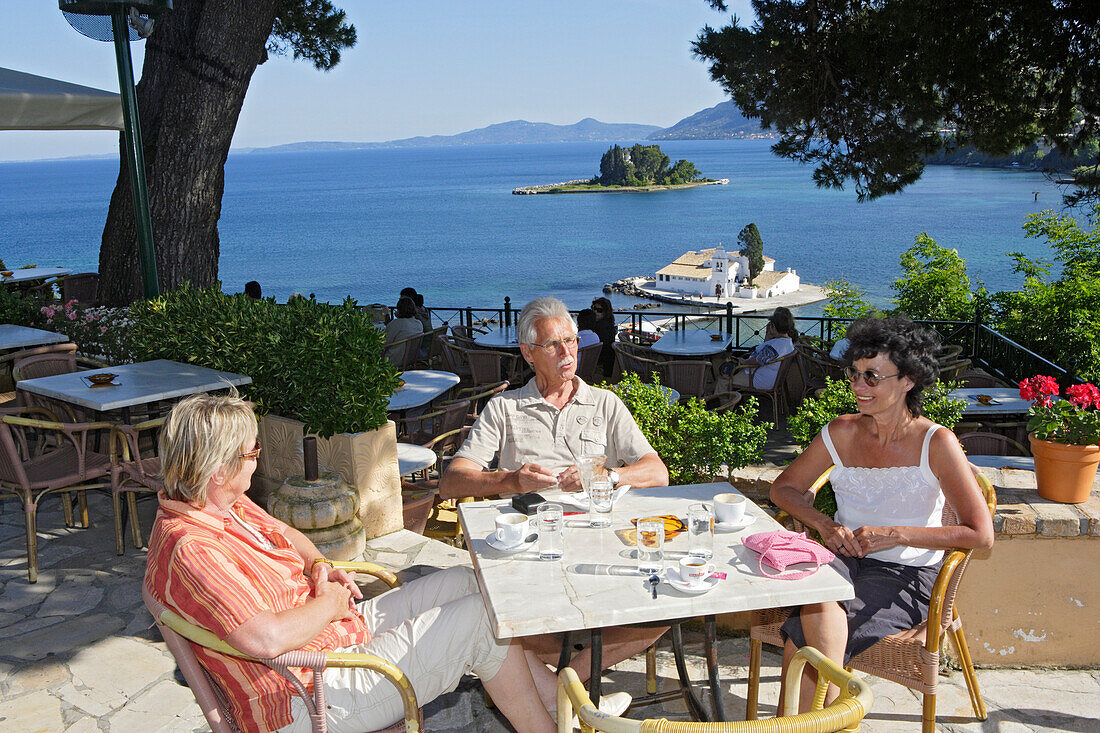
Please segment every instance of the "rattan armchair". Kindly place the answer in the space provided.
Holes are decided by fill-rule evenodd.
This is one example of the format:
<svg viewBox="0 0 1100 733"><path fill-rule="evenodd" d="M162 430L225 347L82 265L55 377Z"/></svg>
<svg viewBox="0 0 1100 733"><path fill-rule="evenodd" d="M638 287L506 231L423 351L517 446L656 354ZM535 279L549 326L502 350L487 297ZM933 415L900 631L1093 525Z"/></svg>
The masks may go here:
<svg viewBox="0 0 1100 733"><path fill-rule="evenodd" d="M376 672L396 686L402 697L405 718L378 733L416 733L423 729L423 718L411 683L402 671L393 664L375 655L324 651L292 651L270 659L258 659L239 652L207 630L190 623L152 597L143 585L143 599L195 697L213 733L237 733L242 729L233 717L222 690L201 665L193 649L192 644L210 649L222 654L262 663L286 679L307 706L313 733L325 733L327 729L325 694L322 674L325 668L362 668ZM400 584L397 578L387 570L371 563L335 562L335 567L367 574L381 579L392 588ZM314 690L312 696L296 677L288 672L288 666L312 669Z"/></svg>
<svg viewBox="0 0 1100 733"><path fill-rule="evenodd" d="M406 338L393 341L385 345L385 357L398 369L403 371L413 368L418 358L421 347L424 342L424 333L418 333Z"/></svg>
<svg viewBox="0 0 1100 733"><path fill-rule="evenodd" d="M867 684L826 657L812 647L804 647L795 654L786 674L788 694L785 703L784 717L776 719L705 723L670 721L666 719L637 720L608 715L597 710L573 669L566 667L559 673L557 703L558 733L569 733L572 729L572 717L575 709L579 722L593 730L608 733L830 733L838 731L858 730L859 724L873 704L873 694ZM811 711L798 714L799 680L805 664L813 666L818 672L818 683ZM841 690L839 697L825 708L823 704L829 682Z"/></svg>
<svg viewBox="0 0 1100 733"><path fill-rule="evenodd" d="M478 348L465 350L465 359L469 363L473 385L479 387L485 387L498 384L505 380L516 383L521 382L525 363L519 354Z"/></svg>
<svg viewBox="0 0 1100 733"><path fill-rule="evenodd" d="M489 400L507 390L510 385L509 380L504 380L496 384L478 386L461 389L455 393L455 399L440 403L441 407L460 401L466 401L470 403L470 409L466 417L467 424L472 425Z"/></svg>
<svg viewBox="0 0 1100 733"><path fill-rule="evenodd" d="M639 346L632 343L621 341L615 341L611 346L616 355L616 370L620 375L629 372L637 373L641 381L646 382L652 381L652 374L658 371L661 362L643 355L645 353L651 353L651 350Z"/></svg>
<svg viewBox="0 0 1100 733"><path fill-rule="evenodd" d="M661 377L661 384L677 391L682 398L694 397L701 398L708 397L713 390L714 374L711 362L703 359L689 360L685 359L660 362L656 368Z"/></svg>
<svg viewBox="0 0 1100 733"><path fill-rule="evenodd" d="M959 441L965 452L976 455L1013 456L1029 456L1030 452L1023 444L1003 434L989 432L975 431L958 435Z"/></svg>
<svg viewBox="0 0 1100 733"><path fill-rule="evenodd" d="M16 396L12 368L14 364L27 358L43 354L58 353L75 354L77 346L74 342L63 343L39 346L7 353L0 356L0 406L13 406Z"/></svg>
<svg viewBox="0 0 1100 733"><path fill-rule="evenodd" d="M774 426L779 427L781 417L785 417L790 413L792 401L788 392L788 379L792 368L795 364L798 357L798 351L793 351L770 363L779 362L779 369L772 387L767 389L753 387L753 377L757 369L765 365L759 364L738 366L729 374L727 383L722 391L739 391L744 396L757 396L768 397L772 403ZM801 389L798 394L801 398Z"/></svg>
<svg viewBox="0 0 1100 733"><path fill-rule="evenodd" d="M124 549L122 499L125 494L127 513L133 546L138 549L144 546L136 500L136 493L156 493L164 488L160 476L160 459L156 452L157 444L156 437L167 419L162 417L132 425L116 425L115 430L116 448L112 453L111 482L116 548L116 554L123 555Z"/></svg>
<svg viewBox="0 0 1100 733"><path fill-rule="evenodd" d="M12 379L17 385L19 381L107 367L106 362L73 353L66 350L39 354L21 359L12 364ZM24 391L17 391L17 404L39 407L48 411L56 417L72 422L89 420L91 415L88 411L65 402L44 397Z"/></svg>
<svg viewBox="0 0 1100 733"><path fill-rule="evenodd" d="M18 407L5 410L0 420L0 495L7 494L19 498L24 512L29 583L36 583L38 574L37 541L37 510L42 499L51 494L62 494L61 501L66 525L89 526L85 490L110 487L111 456L92 449L95 444L112 445L111 433L113 424L105 422L62 422L40 419L50 413L35 407ZM79 520L74 522L70 495L76 492L80 514Z"/></svg>
<svg viewBox="0 0 1100 733"><path fill-rule="evenodd" d="M963 632L961 619L955 602L959 586L974 551L957 549L946 554L933 588L928 617L924 623L910 630L887 636L849 661L849 668L897 682L923 694L922 733L935 733L935 699L937 691L941 643L945 635L950 635L961 664L975 716L979 720L985 720L987 715ZM784 645L779 629L790 613L789 609L782 608L754 612L750 633L749 683L747 697L747 718L754 719L757 713L762 644ZM980 473L975 473L991 516L996 510L996 493L989 479ZM945 505L942 520L944 525L958 524L958 519L950 505ZM814 484L823 484L828 472ZM787 685L787 690L798 688Z"/></svg>
<svg viewBox="0 0 1100 733"><path fill-rule="evenodd" d="M591 384L595 382L599 377L599 361L603 346L602 342L598 342L578 349L576 374L585 382Z"/></svg>

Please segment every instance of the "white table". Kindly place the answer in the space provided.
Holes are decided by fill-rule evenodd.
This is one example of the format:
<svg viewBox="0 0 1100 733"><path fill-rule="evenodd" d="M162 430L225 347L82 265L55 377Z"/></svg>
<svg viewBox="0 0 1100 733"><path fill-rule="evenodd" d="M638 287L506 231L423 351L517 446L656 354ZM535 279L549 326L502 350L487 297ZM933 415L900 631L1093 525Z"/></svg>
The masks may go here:
<svg viewBox="0 0 1100 733"><path fill-rule="evenodd" d="M451 372L432 370L409 370L401 373L400 377L406 384L398 388L389 398L387 412L399 412L422 406L429 403L459 383L459 376Z"/></svg>
<svg viewBox="0 0 1100 733"><path fill-rule="evenodd" d="M252 380L247 376L166 360L152 361L63 374L19 381L16 388L41 396L73 404L99 412L122 410L124 422L129 420L129 407L200 393L224 389L230 385L237 386L250 384ZM84 378L98 373L113 373L118 375L113 385L92 388Z"/></svg>
<svg viewBox="0 0 1100 733"><path fill-rule="evenodd" d="M44 280L55 277L59 277L71 274L72 270L64 268L46 268L36 267L13 270L13 275L10 277L4 277L0 278L0 283L6 283L8 284Z"/></svg>
<svg viewBox="0 0 1100 733"><path fill-rule="evenodd" d="M853 598L852 586L830 566L799 580L770 579L758 573L756 555L742 546L741 539L749 534L777 529L779 525L751 501L747 510L757 521L740 531L715 534L714 565L728 576L708 593L689 596L662 582L655 601L643 575L637 573L634 547L621 538L620 531L631 528L630 518L659 514L674 514L685 519L689 504L711 500L716 493L735 492L728 482L631 490L615 504L611 529L588 528L586 514L566 518L563 561L539 561L537 545L512 555L493 550L486 542L498 514L514 512L508 500L460 504L459 519L495 635L502 639L536 634L588 630L594 633L593 652L600 646L597 635L603 627L705 616L723 613ZM689 539L686 531L665 544L665 567L673 565L687 553ZM599 673L592 674L593 692L598 698Z"/></svg>
<svg viewBox="0 0 1100 733"><path fill-rule="evenodd" d="M21 326L4 324L0 326L0 351L5 350L21 349L34 346L67 342L69 337L59 333Z"/></svg>
<svg viewBox="0 0 1100 733"><path fill-rule="evenodd" d="M1030 402L1021 398L1018 389L1003 387L986 387L982 388L967 388L955 389L949 393L949 397L963 400L966 404L963 415L970 418L995 415L1025 415L1031 406ZM992 397L991 402L985 405L977 401L977 395L988 395Z"/></svg>
<svg viewBox="0 0 1100 733"><path fill-rule="evenodd" d="M1034 458L1029 456L1005 456L983 455L973 455L967 454L967 460L972 464L978 467L994 468L998 469L1007 468L1021 470L1034 471Z"/></svg>
<svg viewBox="0 0 1100 733"><path fill-rule="evenodd" d="M711 356L723 352L732 343L734 336L730 334L696 329L686 329L666 333L651 346L652 350L662 354L674 356ZM721 338L713 339L711 335L716 335Z"/></svg>
<svg viewBox="0 0 1100 733"><path fill-rule="evenodd" d="M479 335L474 338L474 342L478 345L490 349L519 349L518 330L516 326L504 326L484 334Z"/></svg>
<svg viewBox="0 0 1100 733"><path fill-rule="evenodd" d="M404 476L410 475L434 465L437 459L435 452L428 448L414 444L398 442L397 447L397 452L399 467L399 475Z"/></svg>

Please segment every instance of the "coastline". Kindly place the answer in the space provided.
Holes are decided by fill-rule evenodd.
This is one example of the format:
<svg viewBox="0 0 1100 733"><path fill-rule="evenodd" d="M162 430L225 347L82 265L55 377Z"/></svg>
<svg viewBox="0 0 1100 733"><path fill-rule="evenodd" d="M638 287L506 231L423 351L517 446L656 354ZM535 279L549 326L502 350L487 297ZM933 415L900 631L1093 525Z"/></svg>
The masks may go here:
<svg viewBox="0 0 1100 733"><path fill-rule="evenodd" d="M592 186L589 178L556 183L519 187L512 190L512 195L562 194L585 193L644 193L656 191L688 189L702 186L719 185L725 185L729 184L729 179L706 180L681 184L657 184L642 186Z"/></svg>

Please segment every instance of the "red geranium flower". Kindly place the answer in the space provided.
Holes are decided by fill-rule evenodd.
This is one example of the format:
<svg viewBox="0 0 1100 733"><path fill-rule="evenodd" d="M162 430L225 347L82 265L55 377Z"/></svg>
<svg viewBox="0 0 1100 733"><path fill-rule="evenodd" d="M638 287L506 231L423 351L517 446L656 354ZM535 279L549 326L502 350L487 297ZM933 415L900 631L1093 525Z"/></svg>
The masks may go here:
<svg viewBox="0 0 1100 733"><path fill-rule="evenodd" d="M1100 407L1100 389L1090 383L1073 385L1067 388L1066 394L1069 401L1077 407L1082 409L1086 409L1095 406Z"/></svg>
<svg viewBox="0 0 1100 733"><path fill-rule="evenodd" d="M1036 404L1048 407L1052 404L1051 396L1059 395L1059 388L1056 380L1052 377L1041 375L1035 375L1019 383L1021 397Z"/></svg>

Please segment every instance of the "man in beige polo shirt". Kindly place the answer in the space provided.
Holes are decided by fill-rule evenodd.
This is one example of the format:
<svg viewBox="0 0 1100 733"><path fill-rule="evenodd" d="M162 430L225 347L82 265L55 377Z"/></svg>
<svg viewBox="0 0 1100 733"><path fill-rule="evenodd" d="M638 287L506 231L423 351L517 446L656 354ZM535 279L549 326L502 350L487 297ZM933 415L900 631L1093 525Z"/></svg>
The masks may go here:
<svg viewBox="0 0 1100 733"><path fill-rule="evenodd" d="M440 482L440 494L443 498L528 493L559 483L566 492L582 489L575 463L582 455L605 454L611 481L638 487L668 485L668 469L641 432L623 402L610 391L589 386L577 376L577 328L565 305L557 298L543 297L529 302L521 312L517 327L522 355L535 371L535 377L520 389L507 391L489 401ZM603 631L603 664L609 667L646 649L663 634L665 628L617 627ZM528 637L524 643L544 661L552 664L558 654L551 637ZM569 662L583 681L587 679L591 668L587 648ZM495 457L498 470L489 470Z"/></svg>

